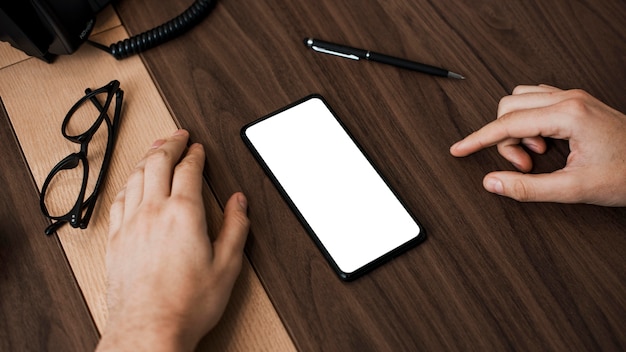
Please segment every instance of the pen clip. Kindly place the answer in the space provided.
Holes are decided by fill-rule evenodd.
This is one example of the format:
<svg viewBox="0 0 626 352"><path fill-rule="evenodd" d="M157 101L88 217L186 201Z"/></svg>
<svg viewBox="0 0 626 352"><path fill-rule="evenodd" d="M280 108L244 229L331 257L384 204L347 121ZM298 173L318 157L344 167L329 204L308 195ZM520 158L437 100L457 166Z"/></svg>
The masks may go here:
<svg viewBox="0 0 626 352"><path fill-rule="evenodd" d="M322 53L334 55L341 57L350 59L355 60L361 59L357 56L353 54L347 54L322 48L317 46L311 46L311 48L315 51Z"/></svg>

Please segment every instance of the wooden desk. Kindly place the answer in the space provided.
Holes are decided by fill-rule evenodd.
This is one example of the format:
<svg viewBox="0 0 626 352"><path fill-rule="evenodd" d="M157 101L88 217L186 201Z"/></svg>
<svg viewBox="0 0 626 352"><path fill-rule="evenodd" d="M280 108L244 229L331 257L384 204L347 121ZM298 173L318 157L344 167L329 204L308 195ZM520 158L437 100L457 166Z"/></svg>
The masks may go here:
<svg viewBox="0 0 626 352"><path fill-rule="evenodd" d="M51 65L25 55L3 43L0 47L0 91L6 110L0 109L0 140L4 149L0 156L0 180L4 186L0 206L0 265L3 271L0 283L0 350L39 350L82 351L93 349L106 322L105 272L104 261L108 220L108 208L130 171L155 139L171 134L177 127L139 57L121 62L87 45L71 56L60 57ZM107 178L88 228L83 231L63 226L54 237L45 237L42 231L49 223L39 211L38 191L51 168L66 155L76 151L77 146L64 139L60 132L61 123L68 110L83 94L84 88L101 86L113 79L119 79L125 93L119 135ZM245 259L240 279L235 286L225 318L200 344L199 350L216 349L223 351L279 350L293 350L293 345L249 262ZM99 24L92 34L93 39L108 43L128 37L114 11L110 7L98 17ZM219 203L205 183L204 198L211 233L216 233L221 223L222 211ZM105 136L96 134L89 152L97 155L103 148ZM69 181L65 191L54 195L71 197L76 193Z"/></svg>
<svg viewBox="0 0 626 352"><path fill-rule="evenodd" d="M236 189L249 195L252 230L246 254L297 349L305 351L330 350L623 350L626 346L626 209L576 205L520 203L486 193L481 186L482 175L491 170L512 168L493 148L464 159L451 158L447 149L454 142L494 118L498 101L518 84L546 83L565 88L582 88L621 111L626 111L626 70L624 65L626 4L619 0L597 2L531 1L509 4L496 1L442 0L437 2L388 0L294 2L290 1L241 2L222 0L208 19L186 36L142 55L145 66L176 123L192 131L192 138L206 145L209 165L205 174L220 204ZM240 140L238 131L244 124L313 92L322 93L430 234L426 242L366 276L348 284L339 281ZM311 52L301 42L307 36L363 47L448 68L467 77L465 81L438 78L367 62L356 62ZM186 7L188 1L122 0L117 8L124 27L133 34L166 20ZM568 145L555 141L547 155L535 158L535 173L553 170L564 164Z"/></svg>

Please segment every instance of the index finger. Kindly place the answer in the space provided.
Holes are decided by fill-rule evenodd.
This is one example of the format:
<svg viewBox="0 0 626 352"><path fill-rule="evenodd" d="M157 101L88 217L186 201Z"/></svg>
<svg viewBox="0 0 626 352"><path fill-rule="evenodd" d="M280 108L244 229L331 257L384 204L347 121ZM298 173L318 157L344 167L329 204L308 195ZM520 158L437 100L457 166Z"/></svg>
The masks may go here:
<svg viewBox="0 0 626 352"><path fill-rule="evenodd" d="M202 174L205 161L205 154L203 146L200 144L195 143L189 147L187 153L179 163L175 166L172 184L172 195L179 195L183 194L198 200L202 200L202 191L203 179Z"/></svg>
<svg viewBox="0 0 626 352"><path fill-rule="evenodd" d="M524 138L541 136L562 139L568 139L571 137L570 124L570 116L558 109L558 105L532 109L520 110L507 113L500 118L495 120L453 145L450 149L451 154L458 157L466 156L480 150L497 144L509 138Z"/></svg>

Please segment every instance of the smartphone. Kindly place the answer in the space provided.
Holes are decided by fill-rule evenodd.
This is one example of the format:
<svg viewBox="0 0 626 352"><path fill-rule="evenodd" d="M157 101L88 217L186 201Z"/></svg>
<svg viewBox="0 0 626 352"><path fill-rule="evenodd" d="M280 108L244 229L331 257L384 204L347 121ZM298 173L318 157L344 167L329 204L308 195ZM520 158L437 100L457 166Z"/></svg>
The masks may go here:
<svg viewBox="0 0 626 352"><path fill-rule="evenodd" d="M282 109L244 126L241 130L243 140L340 278L349 281L367 272L425 239L425 233L418 222L380 174L321 95L310 95Z"/></svg>

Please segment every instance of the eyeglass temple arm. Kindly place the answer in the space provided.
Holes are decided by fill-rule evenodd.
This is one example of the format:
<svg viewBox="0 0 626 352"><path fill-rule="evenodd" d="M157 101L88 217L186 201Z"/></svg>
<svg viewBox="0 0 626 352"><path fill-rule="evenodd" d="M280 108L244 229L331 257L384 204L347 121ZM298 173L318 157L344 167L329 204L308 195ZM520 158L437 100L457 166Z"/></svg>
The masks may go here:
<svg viewBox="0 0 626 352"><path fill-rule="evenodd" d="M118 118L120 114L124 91L118 88L115 93L116 93L116 103L115 107L114 118ZM91 96L90 99L96 107L101 114L104 108L95 96ZM107 112L104 112L104 115L111 124L115 133L118 124L113 122L109 117ZM86 94L90 94L93 90L88 87L85 91ZM113 134L115 141L116 133Z"/></svg>
<svg viewBox="0 0 626 352"><path fill-rule="evenodd" d="M45 229L45 231L44 231L47 236L51 236L53 234L63 225L68 221L60 220L55 222L54 222Z"/></svg>
<svg viewBox="0 0 626 352"><path fill-rule="evenodd" d="M123 92L119 87L116 91L116 103L114 115L114 119L112 122L104 108L95 96L91 96L90 99L100 112L106 117L107 123L111 128L111 142L107 144L105 156L100 174L97 179L93 194L85 201L86 205L85 213L82 217L79 225L82 229L86 228L95 207L95 202L100 192L100 184L105 176L108 165L116 139L117 135L118 119L120 114L123 97ZM85 91L87 95L93 91L89 87Z"/></svg>

